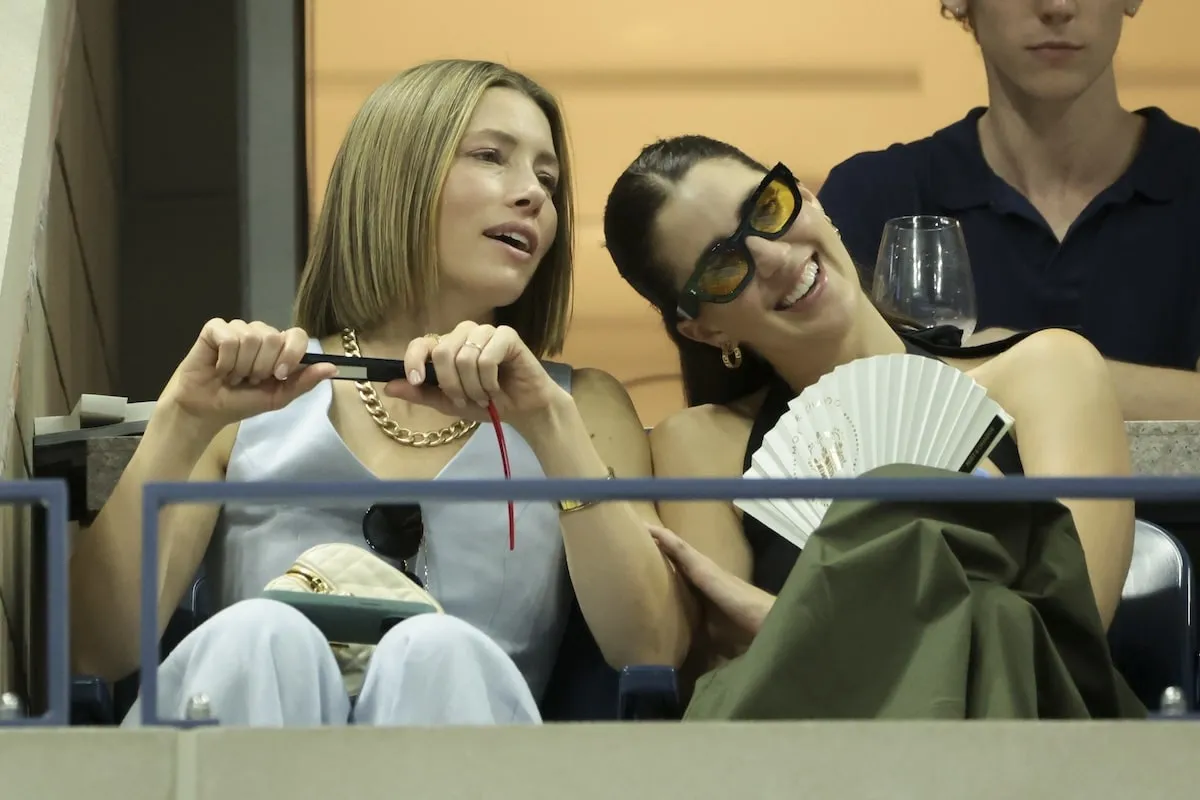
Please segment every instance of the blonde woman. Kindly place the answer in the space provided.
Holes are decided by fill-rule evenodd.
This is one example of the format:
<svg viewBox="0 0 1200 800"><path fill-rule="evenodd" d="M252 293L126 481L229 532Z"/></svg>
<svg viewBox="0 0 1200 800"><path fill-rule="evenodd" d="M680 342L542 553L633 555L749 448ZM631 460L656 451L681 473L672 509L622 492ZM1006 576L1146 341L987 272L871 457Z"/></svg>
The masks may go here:
<svg viewBox="0 0 1200 800"><path fill-rule="evenodd" d="M572 254L571 178L561 113L553 97L525 76L486 62L444 61L415 66L376 91L352 120L334 165L297 299L296 328L280 332L258 322L211 320L174 374L117 489L79 544L72 560L72 632L77 669L115 679L136 668L140 490L147 481L436 479L502 477L501 460L483 408L492 400L505 423L513 477L631 478L651 473L647 442L628 395L608 374L540 361L560 350L569 314ZM409 619L386 633L373 655L361 693L351 702L324 636L299 611L256 596L305 549L327 541L364 545L364 508L176 506L162 514L160 619L166 619L205 559L221 610L182 642L159 668L159 704L166 715L182 715L188 697L205 692L223 723L256 725L498 723L539 721L538 701L551 671L574 589L599 646L611 664L679 663L689 644L682 595L674 575L646 531L653 507L613 502L570 508L544 503L517 503L517 546L510 552L504 503L421 504L421 544L407 564L448 612ZM330 380L331 367L300 365L304 352L403 358L411 380L386 387ZM437 368L440 389L422 386L427 355Z"/></svg>

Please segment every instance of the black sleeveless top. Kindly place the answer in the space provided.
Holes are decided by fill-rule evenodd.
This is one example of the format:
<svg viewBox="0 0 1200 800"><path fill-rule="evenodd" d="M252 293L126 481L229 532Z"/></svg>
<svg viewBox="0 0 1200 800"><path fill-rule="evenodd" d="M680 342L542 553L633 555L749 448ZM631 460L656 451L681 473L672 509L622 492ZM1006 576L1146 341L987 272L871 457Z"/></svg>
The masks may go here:
<svg viewBox="0 0 1200 800"><path fill-rule="evenodd" d="M743 514L743 531L753 553L752 584L776 596L792 570L801 550L749 514ZM1021 333L1000 341L969 347L961 347L961 331L953 326L940 326L916 331L898 331L908 353L933 358L977 358L993 356L1008 349L1032 332ZM764 438L788 409L788 403L796 396L790 385L775 375L769 384L761 407L755 418L745 452L743 470L749 470L754 453L761 447ZM1023 475L1023 468L1015 441L1009 433L997 443L988 458L1004 475Z"/></svg>

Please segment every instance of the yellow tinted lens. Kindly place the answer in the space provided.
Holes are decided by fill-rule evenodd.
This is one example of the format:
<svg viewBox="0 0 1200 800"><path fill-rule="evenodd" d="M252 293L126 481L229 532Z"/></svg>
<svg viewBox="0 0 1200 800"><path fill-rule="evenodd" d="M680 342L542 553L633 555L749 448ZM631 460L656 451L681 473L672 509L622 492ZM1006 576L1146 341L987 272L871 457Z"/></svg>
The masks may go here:
<svg viewBox="0 0 1200 800"><path fill-rule="evenodd" d="M744 257L736 251L723 251L710 255L697 285L701 292L716 297L725 296L735 292L748 273L748 265Z"/></svg>
<svg viewBox="0 0 1200 800"><path fill-rule="evenodd" d="M779 180L775 180L767 185L759 197L751 214L749 222L752 229L758 233L773 234L781 232L790 219L795 207L795 198L790 188Z"/></svg>

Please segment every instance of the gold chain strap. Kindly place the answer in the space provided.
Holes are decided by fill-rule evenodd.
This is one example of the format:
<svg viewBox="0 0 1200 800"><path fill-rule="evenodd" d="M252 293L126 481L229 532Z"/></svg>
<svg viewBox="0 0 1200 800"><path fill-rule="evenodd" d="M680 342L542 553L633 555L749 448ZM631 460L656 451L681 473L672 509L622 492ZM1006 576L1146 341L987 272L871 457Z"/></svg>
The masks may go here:
<svg viewBox="0 0 1200 800"><path fill-rule="evenodd" d="M431 432L415 431L402 427L392 419L382 404L374 387L368 381L356 381L355 385L359 395L369 415L385 434L401 445L420 448L435 447L451 443L473 432L480 424L476 421L458 420L443 428ZM343 343L346 356L361 357L361 353L358 343L356 333L353 329L347 328L343 330Z"/></svg>

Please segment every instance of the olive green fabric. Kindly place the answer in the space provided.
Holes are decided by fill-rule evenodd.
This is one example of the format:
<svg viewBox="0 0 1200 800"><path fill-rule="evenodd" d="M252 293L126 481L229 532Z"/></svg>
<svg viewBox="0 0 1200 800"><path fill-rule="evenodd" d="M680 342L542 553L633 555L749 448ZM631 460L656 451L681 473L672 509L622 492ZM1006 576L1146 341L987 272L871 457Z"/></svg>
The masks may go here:
<svg viewBox="0 0 1200 800"><path fill-rule="evenodd" d="M893 503L842 501L833 504L820 528L810 538L764 625L748 652L700 678L684 718L688 720L856 718L912 719L1145 717L1146 711L1114 668L1072 518L1060 503ZM924 467L893 465L872 472L877 476L979 479Z"/></svg>

